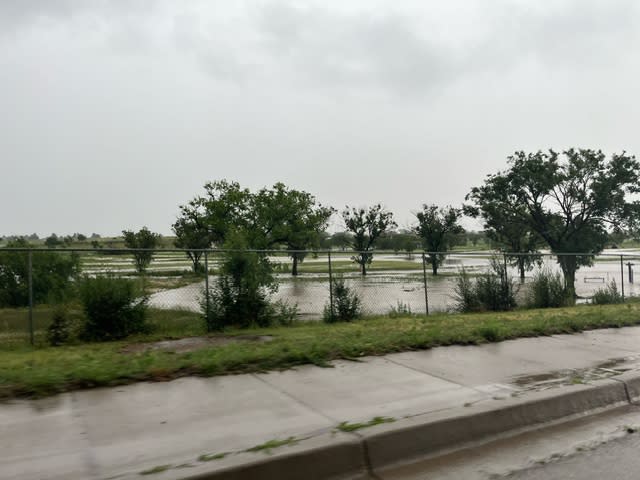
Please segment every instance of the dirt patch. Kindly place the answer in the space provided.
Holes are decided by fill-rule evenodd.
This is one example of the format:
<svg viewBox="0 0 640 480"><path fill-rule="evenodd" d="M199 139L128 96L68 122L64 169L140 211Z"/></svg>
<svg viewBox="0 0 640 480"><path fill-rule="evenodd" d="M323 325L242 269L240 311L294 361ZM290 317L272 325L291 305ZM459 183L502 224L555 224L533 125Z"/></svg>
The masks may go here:
<svg viewBox="0 0 640 480"><path fill-rule="evenodd" d="M168 351L176 353L183 353L197 350L206 347L216 347L236 343L244 343L248 342L261 343L268 342L273 340L272 336L249 335L231 336L224 336L193 337L184 338L176 340L167 340L155 342L141 343L137 343L128 345L121 350L121 353L130 354L159 350Z"/></svg>

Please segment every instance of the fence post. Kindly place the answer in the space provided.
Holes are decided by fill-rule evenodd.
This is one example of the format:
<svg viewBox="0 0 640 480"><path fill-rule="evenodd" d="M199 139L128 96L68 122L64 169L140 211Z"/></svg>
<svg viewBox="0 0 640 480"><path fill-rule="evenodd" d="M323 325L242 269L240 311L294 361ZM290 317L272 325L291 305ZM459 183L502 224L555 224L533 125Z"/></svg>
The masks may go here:
<svg viewBox="0 0 640 480"><path fill-rule="evenodd" d="M428 317L429 313L428 292L427 276L426 269L426 257L424 251L422 254L423 277L424 284L425 298L425 308L426 314Z"/></svg>
<svg viewBox="0 0 640 480"><path fill-rule="evenodd" d="M334 318L334 313L333 290L332 267L331 256L331 252L328 252L328 257L329 279L329 284L330 306L330 318L333 322Z"/></svg>
<svg viewBox="0 0 640 480"><path fill-rule="evenodd" d="M33 273L32 269L33 265L33 258L32 251L28 251L28 292L29 310L28 315L29 323L30 341L31 345L34 345L34 333L33 310Z"/></svg>
<svg viewBox="0 0 640 480"><path fill-rule="evenodd" d="M209 296L210 298L209 285L209 276L208 255L208 251L205 250L204 254L205 274L205 306L206 310L205 314L208 322L209 319L210 307L210 301Z"/></svg>
<svg viewBox="0 0 640 480"><path fill-rule="evenodd" d="M506 285L507 279L507 256L506 252L503 252L504 273L504 279Z"/></svg>
<svg viewBox="0 0 640 480"><path fill-rule="evenodd" d="M621 283L621 291L622 299L623 303L625 301L624 284L624 256L620 254Z"/></svg>

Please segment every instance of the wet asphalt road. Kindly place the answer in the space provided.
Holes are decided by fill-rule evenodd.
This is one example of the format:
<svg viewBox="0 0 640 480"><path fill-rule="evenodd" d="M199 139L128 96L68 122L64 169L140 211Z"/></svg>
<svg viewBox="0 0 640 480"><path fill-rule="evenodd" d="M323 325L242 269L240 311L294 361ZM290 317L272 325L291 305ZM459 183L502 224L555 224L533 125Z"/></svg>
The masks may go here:
<svg viewBox="0 0 640 480"><path fill-rule="evenodd" d="M601 480L605 479L626 480L635 480L640 479L640 434L636 433L609 442L589 451L578 452L572 456L536 467L514 473L503 478L511 480L543 480L560 479Z"/></svg>
<svg viewBox="0 0 640 480"><path fill-rule="evenodd" d="M570 479L591 480L640 480L640 406L629 405L624 407L514 435L501 437L493 441L403 466L394 467L378 473L381 480L560 480Z"/></svg>

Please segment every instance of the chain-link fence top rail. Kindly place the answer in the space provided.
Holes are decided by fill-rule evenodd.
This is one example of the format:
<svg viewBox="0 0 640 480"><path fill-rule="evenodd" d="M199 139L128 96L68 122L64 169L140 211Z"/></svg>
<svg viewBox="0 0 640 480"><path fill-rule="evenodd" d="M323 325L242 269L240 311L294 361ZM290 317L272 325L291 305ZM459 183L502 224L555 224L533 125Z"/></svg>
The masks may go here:
<svg viewBox="0 0 640 480"><path fill-rule="evenodd" d="M290 251L280 250L249 250L269 259L278 288L269 295L273 301L280 301L297 308L297 317L301 320L319 320L336 300L331 296L336 282L342 282L359 296L363 315L416 314L451 311L456 305L456 283L462 272L475 277L491 272L491 258L505 265L507 273L516 286L517 303L522 303L529 283L540 271L559 272L558 255L545 252L534 254L490 251L472 252L404 252L382 251L357 252L345 250ZM74 255L77 259L77 270L73 277L104 275L140 279L149 297L149 306L157 310L202 312L206 288L214 285L226 250L136 249L56 249L36 248L18 249L0 248L0 340L28 334L30 323L36 336L43 334L51 320L52 305L56 301L46 288L55 288L56 282L45 281L44 277L51 274L50 256ZM565 257L588 257L593 259L592 265L580 267L576 272L575 287L578 302L587 302L596 291L614 282L624 297L635 296L638 292L633 278L635 265L640 257L640 250L614 250L596 254L574 253L560 254ZM137 271L134 254L151 253L151 258L143 274ZM361 254L373 255L364 275L353 258ZM532 259L521 283L517 258ZM440 261L437 275L433 275L431 259L435 255ZM6 289L18 289L19 296L11 299ZM297 275L292 275L294 254L297 258ZM200 271L194 268L194 259L200 267ZM206 263L208 275L203 274Z"/></svg>

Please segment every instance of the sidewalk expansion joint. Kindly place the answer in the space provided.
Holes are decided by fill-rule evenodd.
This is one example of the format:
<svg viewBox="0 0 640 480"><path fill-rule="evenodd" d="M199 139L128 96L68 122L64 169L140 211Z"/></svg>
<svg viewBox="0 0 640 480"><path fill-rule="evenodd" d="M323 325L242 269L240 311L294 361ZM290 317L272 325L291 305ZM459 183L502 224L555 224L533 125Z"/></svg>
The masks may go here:
<svg viewBox="0 0 640 480"><path fill-rule="evenodd" d="M327 415L321 411L301 400L285 390L275 385L274 385L264 378L261 377L256 374L249 374L272 389L285 396L291 399L295 402L330 421L333 425L339 423L339 420Z"/></svg>
<svg viewBox="0 0 640 480"><path fill-rule="evenodd" d="M473 386L469 386L455 381L440 375L429 372L416 367L414 367L405 364L399 361L391 359L386 356L382 357L388 361L394 364L422 374L428 376L442 380L447 382L461 387L468 388L482 394L487 395L487 393Z"/></svg>

